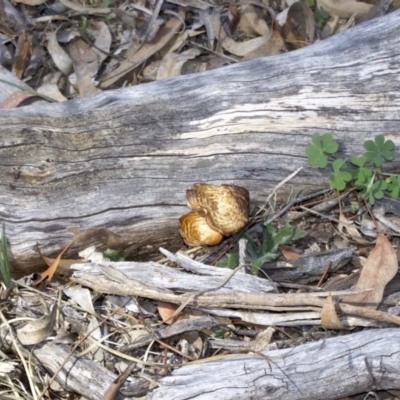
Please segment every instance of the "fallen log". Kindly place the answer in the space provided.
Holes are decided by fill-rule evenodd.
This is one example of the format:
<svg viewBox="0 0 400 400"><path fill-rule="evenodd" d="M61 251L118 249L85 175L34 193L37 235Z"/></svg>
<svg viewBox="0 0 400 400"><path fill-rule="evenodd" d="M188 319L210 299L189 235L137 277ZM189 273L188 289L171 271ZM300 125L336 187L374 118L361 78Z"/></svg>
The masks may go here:
<svg viewBox="0 0 400 400"><path fill-rule="evenodd" d="M241 63L205 73L180 77L99 94L90 98L74 100L66 103L24 107L19 109L0 111L0 219L5 222L14 264L18 271L28 272L42 262L35 245L46 255L52 256L74 236L78 239L67 255L74 255L92 240L102 241L108 247L125 247L134 243L137 249L163 246L173 250L182 244L179 234L178 218L187 211L184 192L196 182L230 183L247 187L253 202L262 202L271 188L299 167L304 167L291 183L291 188L315 189L326 183L327 173L307 167L305 148L314 132L332 132L342 146L342 154L361 154L364 140L382 132L400 148L400 137L398 124L400 103L399 79L400 67L400 10L386 16L363 23L329 39L290 53Z"/></svg>
<svg viewBox="0 0 400 400"><path fill-rule="evenodd" d="M182 367L160 381L161 386L147 396L145 400L179 400L194 399L198 400L233 399L272 400L277 399L306 400L333 400L373 390L400 389L399 371L400 353L400 331L396 329L380 329L366 331L305 344L294 348L263 352L265 358L256 354L217 356L212 360L207 360Z"/></svg>

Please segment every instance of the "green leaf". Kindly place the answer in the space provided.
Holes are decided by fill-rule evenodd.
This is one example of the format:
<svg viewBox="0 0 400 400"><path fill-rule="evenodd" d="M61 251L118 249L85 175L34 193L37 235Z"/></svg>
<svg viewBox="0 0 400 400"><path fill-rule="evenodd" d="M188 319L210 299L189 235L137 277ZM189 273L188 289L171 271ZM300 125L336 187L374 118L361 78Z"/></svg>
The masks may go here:
<svg viewBox="0 0 400 400"><path fill-rule="evenodd" d="M306 147L306 154L308 157L308 161L311 166L317 166L321 168L325 168L328 162L327 158L325 154L332 154L337 152L338 148L338 142L334 141L332 135L328 133L321 135L315 132L312 137L312 143Z"/></svg>
<svg viewBox="0 0 400 400"><path fill-rule="evenodd" d="M376 200L382 199L384 196L384 191L387 189L388 185L386 181L384 180L378 180L374 181L375 177L375 175L366 183L364 183L358 186L362 189L361 194L361 196L367 200L371 205L374 205Z"/></svg>
<svg viewBox="0 0 400 400"><path fill-rule="evenodd" d="M376 167L381 167L384 161L391 161L395 158L394 145L393 141L389 140L385 141L385 138L383 134L375 136L374 141L369 140L364 143L364 148L368 151L363 154L367 157L368 161L372 161Z"/></svg>
<svg viewBox="0 0 400 400"><path fill-rule="evenodd" d="M396 176L390 177L388 184L388 190L391 194L392 198L399 198L400 194L400 175L398 175Z"/></svg>
<svg viewBox="0 0 400 400"><path fill-rule="evenodd" d="M0 272L2 276L4 283L7 288L10 288L11 284L11 270L9 258L9 253L7 239L5 234L5 230L4 223L2 223L1 229L1 233L0 256Z"/></svg>
<svg viewBox="0 0 400 400"><path fill-rule="evenodd" d="M239 264L239 255L238 251L233 253L229 253L216 263L216 266L222 268L235 269Z"/></svg>
<svg viewBox="0 0 400 400"><path fill-rule="evenodd" d="M351 173L347 171L347 164L345 160L341 159L337 159L332 163L332 167L334 171L333 175L329 179L329 183L332 188L341 191L345 189L346 183L351 181L353 177Z"/></svg>
<svg viewBox="0 0 400 400"><path fill-rule="evenodd" d="M103 255L111 260L111 261L116 262L124 261L124 251L121 249L106 249L103 253Z"/></svg>
<svg viewBox="0 0 400 400"><path fill-rule="evenodd" d="M316 8L316 9L313 14L314 20L317 25L320 29L322 29L330 17L329 13L328 13L322 8Z"/></svg>
<svg viewBox="0 0 400 400"><path fill-rule="evenodd" d="M333 154L337 152L339 147L338 143L334 140L332 134L328 133L326 133L322 135L322 151L327 154Z"/></svg>
<svg viewBox="0 0 400 400"><path fill-rule="evenodd" d="M216 338L223 339L225 336L226 330L224 330L220 328L216 327L217 328L212 328L212 330Z"/></svg>
<svg viewBox="0 0 400 400"><path fill-rule="evenodd" d="M363 156L359 157L353 157L350 162L354 165L360 167L351 171L353 178L357 181L356 184L358 185L362 183L367 182L370 177L371 177L373 173L371 169L364 167L364 165L368 160L367 156L364 154Z"/></svg>

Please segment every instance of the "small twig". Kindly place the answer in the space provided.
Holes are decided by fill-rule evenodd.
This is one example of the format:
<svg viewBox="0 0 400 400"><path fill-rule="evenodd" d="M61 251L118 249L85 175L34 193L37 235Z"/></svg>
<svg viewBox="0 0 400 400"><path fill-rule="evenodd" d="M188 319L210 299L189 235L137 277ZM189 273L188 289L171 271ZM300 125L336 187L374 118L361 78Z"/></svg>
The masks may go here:
<svg viewBox="0 0 400 400"><path fill-rule="evenodd" d="M328 263L319 281L317 285L317 287L320 287L325 280L326 277L330 270L332 263L333 262L328 262Z"/></svg>
<svg viewBox="0 0 400 400"><path fill-rule="evenodd" d="M264 221L264 225L268 225L269 224L284 214L291 208L295 205L324 194L332 190L330 189L325 189L318 192L308 195L301 197L296 197L285 206L277 213L275 214L271 217L265 222ZM311 212L310 209L306 208L300 207L301 208Z"/></svg>
<svg viewBox="0 0 400 400"><path fill-rule="evenodd" d="M156 337L153 330L146 322L139 303L137 298L134 296L132 296L133 301L135 302L137 307L139 311L139 318L142 324L150 335L153 340L154 341L168 349L176 353L182 357L186 358L192 361L196 359L180 351L174 347L164 342Z"/></svg>

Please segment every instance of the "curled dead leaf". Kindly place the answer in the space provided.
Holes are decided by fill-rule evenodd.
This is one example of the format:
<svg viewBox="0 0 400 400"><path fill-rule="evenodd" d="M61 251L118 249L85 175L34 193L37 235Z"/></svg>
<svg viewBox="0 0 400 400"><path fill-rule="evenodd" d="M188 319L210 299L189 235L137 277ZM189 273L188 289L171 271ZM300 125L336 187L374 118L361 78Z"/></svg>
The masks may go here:
<svg viewBox="0 0 400 400"><path fill-rule="evenodd" d="M204 212L207 223L211 228L225 236L231 235L241 230L248 222L250 210L249 192L243 187L232 185L220 185L222 186L201 183L197 183L189 190L187 190L186 195L189 207L193 210L200 210Z"/></svg>
<svg viewBox="0 0 400 400"><path fill-rule="evenodd" d="M359 278L352 291L365 291L361 293L351 294L343 297L343 301L355 305L360 305L374 309L376 309L382 300L384 290L388 282L394 278L398 271L398 264L397 255L389 240L382 233L378 233L375 247L370 253L362 270Z"/></svg>
<svg viewBox="0 0 400 400"><path fill-rule="evenodd" d="M328 295L323 305L321 313L321 324L323 328L329 329L342 330L347 328L342 324L339 318L336 311L335 304L331 295Z"/></svg>
<svg viewBox="0 0 400 400"><path fill-rule="evenodd" d="M184 313L180 313L179 315L172 318L171 317L178 308L178 306L174 304L165 302L158 301L158 311L162 319L166 324L170 325L179 320L187 319L188 315Z"/></svg>
<svg viewBox="0 0 400 400"><path fill-rule="evenodd" d="M291 44L295 48L300 48L308 45L313 42L314 34L314 20L313 15L309 7L303 3L299 2L296 2L290 6L288 13L286 22L283 28L282 35L287 43Z"/></svg>
<svg viewBox="0 0 400 400"><path fill-rule="evenodd" d="M187 245L191 246L195 246L208 245L213 246L219 244L223 238L222 234L212 229L207 223L206 218L204 212L200 211L195 211L190 213L186 214L180 218L181 230L181 234L183 239Z"/></svg>

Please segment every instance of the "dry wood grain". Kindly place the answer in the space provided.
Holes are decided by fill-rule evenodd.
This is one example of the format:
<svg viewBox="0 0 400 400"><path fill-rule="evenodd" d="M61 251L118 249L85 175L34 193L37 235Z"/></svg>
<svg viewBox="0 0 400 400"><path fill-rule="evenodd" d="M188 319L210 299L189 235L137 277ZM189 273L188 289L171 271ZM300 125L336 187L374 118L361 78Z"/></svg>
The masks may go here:
<svg viewBox="0 0 400 400"><path fill-rule="evenodd" d="M375 389L400 389L399 365L400 361L400 329L382 329L361 332L301 345L295 348L264 352L269 361L257 355L233 355L216 357L214 361L196 362L178 369L171 376L161 379L161 385L145 398L148 400L212 400L216 399L267 400L281 399L302 400L333 400Z"/></svg>
<svg viewBox="0 0 400 400"><path fill-rule="evenodd" d="M263 201L272 187L299 167L305 167L293 182L291 188L314 189L326 183L326 174L308 167L304 151L312 133L330 131L342 144L343 154L360 154L365 139L382 132L399 147L400 69L400 10L388 15L359 25L329 39L300 50L277 56L255 60L200 74L186 76L99 94L91 98L71 101L67 103L0 111L0 219L5 221L16 268L21 272L28 271L42 261L34 247L37 242L45 255L54 256L73 236L68 227L79 226L81 230L92 228L108 228L123 237L124 246L132 243L148 252L146 246L174 248L182 244L179 235L178 217L187 212L184 192L196 182L224 183L240 185L248 189L253 202ZM67 257L86 246L86 242L79 242L71 249Z"/></svg>

